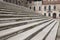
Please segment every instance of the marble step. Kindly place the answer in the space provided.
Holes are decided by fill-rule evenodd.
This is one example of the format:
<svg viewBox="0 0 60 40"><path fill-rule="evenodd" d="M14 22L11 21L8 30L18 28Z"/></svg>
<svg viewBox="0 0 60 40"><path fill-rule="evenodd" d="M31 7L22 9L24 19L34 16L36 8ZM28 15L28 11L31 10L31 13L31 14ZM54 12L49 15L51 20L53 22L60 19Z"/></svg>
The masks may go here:
<svg viewBox="0 0 60 40"><path fill-rule="evenodd" d="M46 40L56 40L56 36L58 28L59 22L57 22L57 23L54 28L53 28L49 34L45 39Z"/></svg>
<svg viewBox="0 0 60 40"><path fill-rule="evenodd" d="M12 20L21 19L25 19L23 18L0 18L1 22L3 20ZM49 19L47 18L40 18L43 19ZM36 18L36 20L37 20L37 19Z"/></svg>
<svg viewBox="0 0 60 40"><path fill-rule="evenodd" d="M0 8L0 12L1 11L5 12L3 11L10 12L15 12L13 10L5 9L4 8Z"/></svg>
<svg viewBox="0 0 60 40"><path fill-rule="evenodd" d="M47 26L42 30L40 31L42 32L38 31L38 33L34 36L32 37L34 38L30 38L29 39L33 40L37 40L35 39L40 40L45 40L46 35L50 32L51 29L52 31L53 26L55 26L56 21L52 23ZM27 39L28 39L28 38L27 38Z"/></svg>
<svg viewBox="0 0 60 40"><path fill-rule="evenodd" d="M49 21L51 22L50 20L52 19L49 20L39 21L38 22L33 22L34 23L26 24L26 25L23 25L18 27L12 28L11 29L7 29L7 30L0 31L0 33L3 33L3 34L0 35L0 39L4 39L3 37L6 36L5 40L9 36L9 34L11 34L10 36L13 36L16 31L18 33L20 31L20 32L23 32L27 30L26 28L29 28L30 29L31 26L33 28L34 25L37 25L40 24L40 25L43 24ZM23 29L26 29L26 30ZM52 20L52 21L54 21ZM12 30L12 31L11 30ZM23 30L24 30L24 31ZM4 33L5 32L5 33ZM13 35L12 35L13 34Z"/></svg>
<svg viewBox="0 0 60 40"><path fill-rule="evenodd" d="M28 35L32 33L32 31L35 31L37 29L35 28L35 30L32 29L32 30L27 31L14 37L10 38L6 40L29 40L29 38L28 39L25 39L27 35ZM30 40L41 40L39 38L41 38L43 34L43 33L40 32L41 33L40 35L39 34L37 34L38 36L36 36L35 38L34 37L31 39ZM51 29L51 27L53 27L54 24L56 23L56 21L54 23L52 23L52 25L50 24L51 26L48 26L46 29L43 29L44 31L43 32L46 32L46 30L49 31L49 29ZM55 29L56 29L56 27L59 27L57 26L57 23L56 26L52 29L55 30L55 31L53 31L53 32L51 31L54 34L54 32L56 33L55 31L56 31ZM49 37L51 39L52 38L52 39L56 39L54 37L57 37L53 35L49 35L49 36L54 36L54 37L51 37L51 38ZM38 37L40 37L38 38ZM49 29L48 29L49 28ZM45 33L44 33L45 34ZM41 35L42 34L42 35ZM41 35L41 36L40 35ZM25 37L25 38L24 38ZM34 39L33 39L34 38ZM44 40L45 40L45 39ZM48 40L49 40L49 39Z"/></svg>
<svg viewBox="0 0 60 40"><path fill-rule="evenodd" d="M0 11L0 13L5 14L13 14L17 12L9 11Z"/></svg>
<svg viewBox="0 0 60 40"><path fill-rule="evenodd" d="M9 22L18 22L18 21L24 21L24 20L22 20L20 18L0 18L0 24L2 24L2 23L9 23ZM47 18L41 18L41 20L46 20ZM33 20L38 20L38 19L33 19ZM40 19L39 20L40 20Z"/></svg>
<svg viewBox="0 0 60 40"><path fill-rule="evenodd" d="M11 14L0 14L0 16L15 16L26 17L39 17L41 16L35 15L23 15Z"/></svg>
<svg viewBox="0 0 60 40"><path fill-rule="evenodd" d="M31 14L27 13L29 14L24 13L26 14L20 13L21 14L15 13L0 13L0 15L25 15L36 16L40 16L42 15Z"/></svg>
<svg viewBox="0 0 60 40"><path fill-rule="evenodd" d="M16 23L12 24L13 22L10 22L11 24L5 25L7 24L6 22L4 26L1 26L0 27L0 31L3 30L11 28L18 26L19 26L31 23L40 21L44 21L42 20L27 20L27 23L26 21L22 23ZM5 23L1 24L3 25Z"/></svg>
<svg viewBox="0 0 60 40"><path fill-rule="evenodd" d="M4 18L2 19L7 18L19 18L21 20L27 20L38 19L43 18L41 17L0 17L0 18Z"/></svg>
<svg viewBox="0 0 60 40"><path fill-rule="evenodd" d="M37 17L39 15L31 15L33 14L29 15L31 14L27 15L25 15L21 14L23 15L13 14L5 13L7 14L1 13L0 12L0 16L36 16Z"/></svg>
<svg viewBox="0 0 60 40"><path fill-rule="evenodd" d="M15 24L27 22L31 21L42 20L48 20L46 19L32 19L34 20L30 20L20 21L8 23L0 24L0 26L12 25Z"/></svg>
<svg viewBox="0 0 60 40"><path fill-rule="evenodd" d="M14 40L14 38L17 38L15 40L32 40L28 38L30 38L31 35L31 38L34 34L36 32L40 29L44 28L44 27L53 21L52 19L51 21L44 23L35 27L31 26L34 28L29 29L26 31L22 33L20 33L17 35L6 40ZM45 25L44 26L44 24L45 24ZM19 39L19 37L20 37L20 38ZM28 39L26 39L26 38L27 38ZM38 40L38 39L37 38L37 40Z"/></svg>
<svg viewBox="0 0 60 40"><path fill-rule="evenodd" d="M59 23L57 32L56 39L56 40L60 40L60 23L60 19L58 20L57 20Z"/></svg>

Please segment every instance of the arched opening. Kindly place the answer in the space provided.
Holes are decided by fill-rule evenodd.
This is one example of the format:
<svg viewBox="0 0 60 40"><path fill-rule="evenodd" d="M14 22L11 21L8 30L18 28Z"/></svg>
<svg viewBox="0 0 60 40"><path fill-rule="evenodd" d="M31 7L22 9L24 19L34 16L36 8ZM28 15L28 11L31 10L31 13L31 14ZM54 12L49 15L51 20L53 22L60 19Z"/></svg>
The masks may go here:
<svg viewBox="0 0 60 40"><path fill-rule="evenodd" d="M56 18L56 13L53 13L53 18Z"/></svg>

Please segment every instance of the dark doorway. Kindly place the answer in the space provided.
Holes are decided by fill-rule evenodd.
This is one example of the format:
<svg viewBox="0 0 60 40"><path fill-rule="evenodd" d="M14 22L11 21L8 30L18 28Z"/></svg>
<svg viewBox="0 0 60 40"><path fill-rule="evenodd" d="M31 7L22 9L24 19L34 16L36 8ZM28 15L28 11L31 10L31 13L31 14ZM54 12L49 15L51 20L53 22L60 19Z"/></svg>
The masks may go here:
<svg viewBox="0 0 60 40"><path fill-rule="evenodd" d="M53 13L53 18L56 18L56 13Z"/></svg>

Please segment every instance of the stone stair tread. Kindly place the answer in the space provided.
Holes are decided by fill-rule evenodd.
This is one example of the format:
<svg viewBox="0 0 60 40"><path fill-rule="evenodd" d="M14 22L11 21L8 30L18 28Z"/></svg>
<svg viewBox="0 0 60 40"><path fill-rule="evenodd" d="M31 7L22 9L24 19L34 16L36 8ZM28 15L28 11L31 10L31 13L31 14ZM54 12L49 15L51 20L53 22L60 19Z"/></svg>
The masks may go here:
<svg viewBox="0 0 60 40"><path fill-rule="evenodd" d="M12 12L13 12L13 10L3 9L1 7L0 11Z"/></svg>
<svg viewBox="0 0 60 40"><path fill-rule="evenodd" d="M55 20L55 22L50 24L47 28L44 29L40 32L34 37L33 36L32 40L37 40L35 39L39 40L43 40L43 39L46 35L56 22ZM44 38L44 40L45 40L45 39Z"/></svg>
<svg viewBox="0 0 60 40"><path fill-rule="evenodd" d="M37 15L20 15L10 14L12 15L4 14L0 14L0 16L31 16L35 17Z"/></svg>
<svg viewBox="0 0 60 40"><path fill-rule="evenodd" d="M0 20L10 20L19 19L21 18L0 18Z"/></svg>
<svg viewBox="0 0 60 40"><path fill-rule="evenodd" d="M37 31L43 27L53 21L49 21L51 22L44 23L41 25L37 26L34 28L27 31L20 34L18 34L18 35L8 39L6 40L12 40L13 39L17 40L17 39L22 40L23 40ZM44 24L45 24L45 25L44 26ZM43 25L43 26L42 27L42 25ZM28 38L28 40L29 40L29 39ZM37 38L37 40L38 40L38 39ZM15 39L15 38L16 38L16 39Z"/></svg>
<svg viewBox="0 0 60 40"><path fill-rule="evenodd" d="M0 18L0 20L11 20L20 19L22 18ZM48 19L46 18L40 18L43 19ZM36 20L38 20L37 18Z"/></svg>
<svg viewBox="0 0 60 40"><path fill-rule="evenodd" d="M57 31L59 23L58 22L55 26L46 38L46 40L55 40L56 38Z"/></svg>
<svg viewBox="0 0 60 40"><path fill-rule="evenodd" d="M9 20L13 20L22 19L20 18L0 18L0 21Z"/></svg>
<svg viewBox="0 0 60 40"><path fill-rule="evenodd" d="M0 19L0 24L3 24L3 23L11 23L11 22L24 21L24 20L20 20L20 18L10 18L10 19L9 18L3 18L3 19ZM41 20L47 20L45 18L43 18ZM33 20L38 20L38 19L33 19ZM39 20L40 20L40 19Z"/></svg>
<svg viewBox="0 0 60 40"><path fill-rule="evenodd" d="M12 19L6 18L8 19L2 18L4 19L0 19L0 22L4 22L7 21L5 22L10 21L10 22L13 21L18 21L16 22L20 21L24 21L26 20L22 20L19 18ZM39 20L37 19L32 19L35 20ZM43 20L44 20L44 19L40 19ZM45 19L45 20L46 20L47 19Z"/></svg>
<svg viewBox="0 0 60 40"><path fill-rule="evenodd" d="M12 11L11 12L7 11L0 11L0 13L7 13L5 14L12 13L17 13Z"/></svg>
<svg viewBox="0 0 60 40"><path fill-rule="evenodd" d="M40 19L42 20L38 19L36 20L30 20L22 21L22 23L19 21L17 21L21 23L18 23L10 22L11 24L6 23L4 23L8 25L5 25L1 24L4 26L0 26L0 31L4 30L15 27L27 24L40 21L47 20L45 19ZM14 24L12 24L12 23L13 23Z"/></svg>
<svg viewBox="0 0 60 40"><path fill-rule="evenodd" d="M9 14L5 13L0 13L1 16L8 15L15 15L26 16L39 16L39 15L27 14L19 14L7 13ZM40 14L40 16L41 16L41 15Z"/></svg>
<svg viewBox="0 0 60 40"><path fill-rule="evenodd" d="M7 23L14 22L16 21L0 21L0 24Z"/></svg>
<svg viewBox="0 0 60 40"><path fill-rule="evenodd" d="M18 18L22 20L25 20L32 19L30 20L35 19L41 19L37 17L2 17L3 18ZM0 18L1 18L1 17L0 17Z"/></svg>
<svg viewBox="0 0 60 40"><path fill-rule="evenodd" d="M0 9L0 11L3 11L7 9L5 9Z"/></svg>
<svg viewBox="0 0 60 40"><path fill-rule="evenodd" d="M48 20L43 20L45 21L41 21L28 24L17 27L5 30L1 31L0 32L0 37L11 33L13 32L17 32L16 31L24 29L37 24L47 21ZM12 31L11 32L11 30L12 30ZM5 33L4 34L4 32L5 32ZM3 34L2 35L2 33L3 33Z"/></svg>
<svg viewBox="0 0 60 40"><path fill-rule="evenodd" d="M20 23L32 21L39 20L44 20L42 19L36 19L32 20L28 20L22 21L15 22L11 23L13 22L9 23L0 24L0 27L3 26L15 24Z"/></svg>

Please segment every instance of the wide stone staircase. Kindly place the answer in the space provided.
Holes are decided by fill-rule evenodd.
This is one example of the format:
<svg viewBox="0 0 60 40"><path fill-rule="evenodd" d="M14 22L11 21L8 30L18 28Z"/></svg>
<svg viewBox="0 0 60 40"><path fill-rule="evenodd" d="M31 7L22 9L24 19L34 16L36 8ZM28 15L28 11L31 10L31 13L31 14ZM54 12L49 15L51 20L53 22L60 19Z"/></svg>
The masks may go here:
<svg viewBox="0 0 60 40"><path fill-rule="evenodd" d="M59 23L56 19L51 19L53 18L46 17L42 15L37 13L37 14L32 11L34 10L31 10L28 8L22 6L18 6L14 4L4 2L0 2L0 40L55 40L56 36Z"/></svg>

